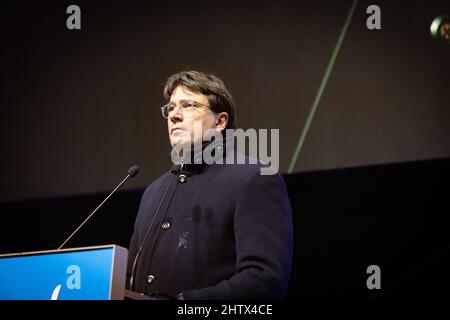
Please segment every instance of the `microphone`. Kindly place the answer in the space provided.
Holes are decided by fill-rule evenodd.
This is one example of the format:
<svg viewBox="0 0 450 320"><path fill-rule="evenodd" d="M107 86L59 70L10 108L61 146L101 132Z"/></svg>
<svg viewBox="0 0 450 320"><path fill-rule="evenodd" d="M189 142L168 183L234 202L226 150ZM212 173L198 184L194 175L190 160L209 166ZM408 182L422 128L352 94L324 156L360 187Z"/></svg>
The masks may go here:
<svg viewBox="0 0 450 320"><path fill-rule="evenodd" d="M430 32L431 34L434 39L441 39L450 43L450 18L446 16L438 16L433 20L431 25L430 28Z"/></svg>
<svg viewBox="0 0 450 320"><path fill-rule="evenodd" d="M134 177L139 173L140 169L138 166L134 165L135 166L130 167L128 171L127 172L128 176L130 177ZM128 179L128 178L129 177L125 178Z"/></svg>
<svg viewBox="0 0 450 320"><path fill-rule="evenodd" d="M173 164L171 171L172 175L164 191L158 206L147 231L141 244L133 261L130 278L129 283L129 289L134 292L134 279L136 271L137 262L147 240L151 230L153 226L160 211L162 205L174 178L177 175L179 175L183 168L184 164L183 162L180 164Z"/></svg>
<svg viewBox="0 0 450 320"><path fill-rule="evenodd" d="M97 211L112 195L118 189L130 178L134 177L138 174L140 170L138 166L134 165L135 166L130 167L128 171L127 170L127 175L117 186L95 209L78 227L59 247L57 250L60 250L77 232Z"/></svg>

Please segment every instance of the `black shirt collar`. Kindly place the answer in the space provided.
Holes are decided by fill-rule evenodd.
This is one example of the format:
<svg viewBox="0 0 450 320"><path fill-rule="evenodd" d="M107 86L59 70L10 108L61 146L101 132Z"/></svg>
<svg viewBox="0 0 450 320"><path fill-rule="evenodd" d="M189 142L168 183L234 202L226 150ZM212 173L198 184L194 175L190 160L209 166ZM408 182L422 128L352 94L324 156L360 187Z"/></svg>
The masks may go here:
<svg viewBox="0 0 450 320"><path fill-rule="evenodd" d="M221 159L223 160L226 153L225 152L226 141L224 138L222 141L216 142L215 141L211 142L209 141L196 148L192 147L189 151L183 150L184 154L181 158L175 149L171 149L171 158L174 163L172 169L172 173L178 173L182 171L186 173L197 173L203 170L208 165L205 161L204 155L211 155L213 158L215 163Z"/></svg>

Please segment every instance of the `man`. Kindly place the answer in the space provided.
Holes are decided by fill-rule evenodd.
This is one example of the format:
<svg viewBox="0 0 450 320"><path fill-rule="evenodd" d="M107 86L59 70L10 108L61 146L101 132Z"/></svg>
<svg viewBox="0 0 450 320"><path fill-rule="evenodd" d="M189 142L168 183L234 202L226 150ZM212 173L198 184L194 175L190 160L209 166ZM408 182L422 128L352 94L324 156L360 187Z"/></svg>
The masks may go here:
<svg viewBox="0 0 450 320"><path fill-rule="evenodd" d="M261 164L231 164L227 161L218 161L210 165L196 159L197 152L179 147L199 145L202 151L215 143L203 142L206 132L223 133L225 129L235 129L235 107L232 97L221 80L214 75L193 71L185 71L169 76L163 93L168 102L162 109L163 117L167 119L169 140L182 164L175 166L151 184L143 194L129 250L128 274L130 290L158 297L172 296L181 299L281 299L286 294L291 268L293 235L291 208L284 183L280 175L260 175ZM233 150L225 150L220 147L212 149L215 158L224 160L236 156ZM199 135L196 126L202 129Z"/></svg>

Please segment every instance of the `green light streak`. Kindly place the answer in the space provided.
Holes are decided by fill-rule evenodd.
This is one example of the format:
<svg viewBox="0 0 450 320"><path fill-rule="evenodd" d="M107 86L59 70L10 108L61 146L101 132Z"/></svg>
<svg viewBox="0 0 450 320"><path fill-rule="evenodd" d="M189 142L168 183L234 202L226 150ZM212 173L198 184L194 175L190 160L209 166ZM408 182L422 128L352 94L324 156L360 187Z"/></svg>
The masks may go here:
<svg viewBox="0 0 450 320"><path fill-rule="evenodd" d="M347 32L348 27L352 19L358 0L354 0L351 7L344 25L342 29L339 37L329 62L315 98L312 106L310 110L304 127L301 133L299 140L297 144L292 158L288 170L288 174L292 173L298 158L304 142L310 127L316 111L322 97L325 88L335 63L338 54L342 46L343 41Z"/></svg>

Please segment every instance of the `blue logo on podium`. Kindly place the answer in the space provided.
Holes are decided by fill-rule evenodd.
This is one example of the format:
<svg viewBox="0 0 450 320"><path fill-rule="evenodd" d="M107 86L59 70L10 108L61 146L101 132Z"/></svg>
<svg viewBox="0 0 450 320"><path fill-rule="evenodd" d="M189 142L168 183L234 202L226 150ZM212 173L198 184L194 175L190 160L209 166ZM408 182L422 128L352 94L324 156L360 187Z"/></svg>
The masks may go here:
<svg viewBox="0 0 450 320"><path fill-rule="evenodd" d="M5 257L0 258L0 299L11 299L18 300L22 299L41 300L106 300L110 298L110 294L113 266L113 248L104 248L102 249L62 252L55 252L32 255Z"/></svg>

